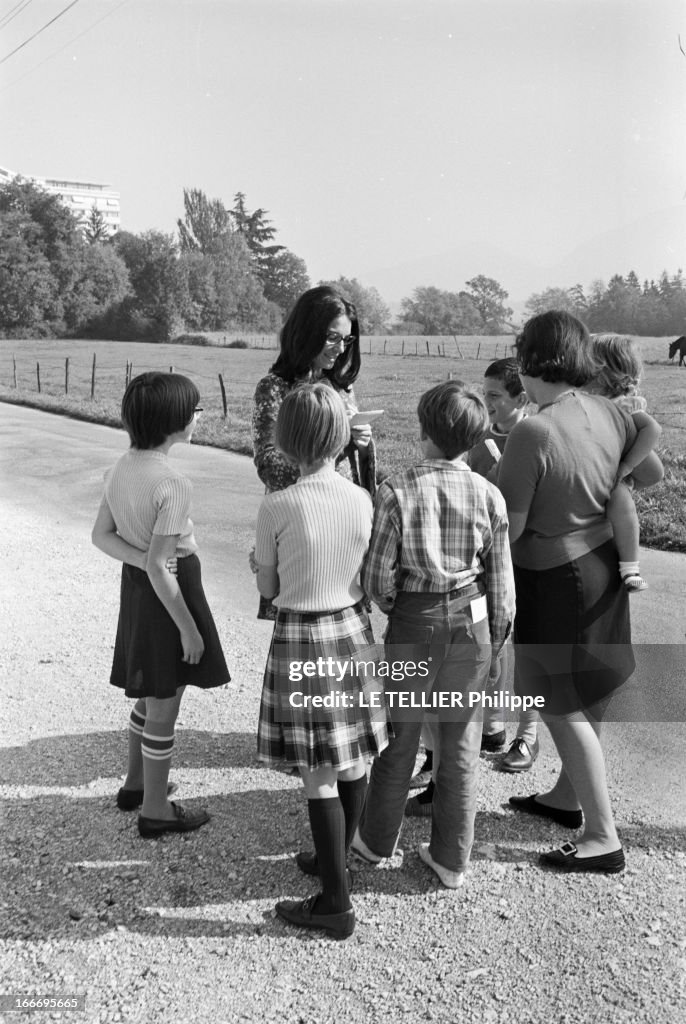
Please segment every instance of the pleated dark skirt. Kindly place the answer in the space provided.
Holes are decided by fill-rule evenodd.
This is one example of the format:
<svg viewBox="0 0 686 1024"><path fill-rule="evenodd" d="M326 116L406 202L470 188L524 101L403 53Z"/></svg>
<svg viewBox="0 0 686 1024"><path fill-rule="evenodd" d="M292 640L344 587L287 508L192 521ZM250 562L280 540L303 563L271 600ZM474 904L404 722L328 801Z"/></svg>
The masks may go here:
<svg viewBox="0 0 686 1024"><path fill-rule="evenodd" d="M372 760L388 745L388 717L382 681L375 676L375 649L368 615L361 603L335 612L314 613L278 612L264 678L257 739L258 759L274 766L284 765L312 770L322 767L332 767L338 771L350 768L361 758ZM309 676L302 672L300 679L293 678L293 668L330 659L352 668L340 679L328 674ZM336 702L332 707L301 707L305 697L329 698ZM369 668L364 672L360 668L369 661Z"/></svg>
<svg viewBox="0 0 686 1024"><path fill-rule="evenodd" d="M616 548L612 540L576 560L547 570L536 571L515 566L516 612L514 629L515 651L515 690L520 695L540 696L545 699L544 714L565 715L588 709L607 700L633 673L635 664L632 646L628 595L619 574Z"/></svg>
<svg viewBox="0 0 686 1024"><path fill-rule="evenodd" d="M155 593L146 572L125 564L122 569L119 616L110 684L124 689L127 696L132 698L149 697L164 699L174 696L178 687L186 685L208 688L224 685L230 677L215 624L202 587L200 560L195 554L178 559L177 583L204 642L205 650L198 665L190 665L184 662L179 630Z"/></svg>

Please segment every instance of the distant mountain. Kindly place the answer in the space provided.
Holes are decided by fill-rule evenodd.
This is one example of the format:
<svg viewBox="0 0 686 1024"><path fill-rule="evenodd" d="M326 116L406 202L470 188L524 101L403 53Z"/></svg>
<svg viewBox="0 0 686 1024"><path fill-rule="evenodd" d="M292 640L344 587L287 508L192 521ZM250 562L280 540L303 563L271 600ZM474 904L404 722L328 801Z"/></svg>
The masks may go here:
<svg viewBox="0 0 686 1024"><path fill-rule="evenodd" d="M686 204L651 213L621 228L600 233L569 252L560 261L546 265L537 263L493 244L481 242L466 242L446 252L361 272L358 278L367 286L375 286L390 306L396 311L402 298L410 295L416 287L432 285L445 290L460 291L468 279L481 274L494 278L509 292L509 303L518 313L531 294L552 286L569 287L580 282L586 290L592 281L599 278L606 282L615 273L625 275L633 269L641 280L659 277L663 269L672 274L682 267L686 274Z"/></svg>
<svg viewBox="0 0 686 1024"><path fill-rule="evenodd" d="M646 279L657 279L664 269L672 275L680 268L686 273L686 205L680 205L648 215L621 228L601 233L575 249L549 269L551 285L568 286L578 282L586 287L595 279L600 278L606 283L612 275L618 273L625 276L633 269L642 283Z"/></svg>
<svg viewBox="0 0 686 1024"><path fill-rule="evenodd" d="M458 247L445 252L402 262L391 266L362 271L358 277L365 286L374 286L392 308L398 306L402 298L410 296L415 288L432 286L457 293L466 287L466 281L480 274L494 278L512 295L528 297L535 288L529 286L530 282L538 280L542 272L535 264L493 244L482 242L465 242Z"/></svg>

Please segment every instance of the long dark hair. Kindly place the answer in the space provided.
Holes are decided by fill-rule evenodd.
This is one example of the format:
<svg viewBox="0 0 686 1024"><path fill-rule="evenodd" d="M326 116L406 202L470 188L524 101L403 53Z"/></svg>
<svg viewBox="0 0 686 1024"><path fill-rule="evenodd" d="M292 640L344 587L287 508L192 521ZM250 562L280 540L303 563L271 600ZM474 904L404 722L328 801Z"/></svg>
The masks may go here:
<svg viewBox="0 0 686 1024"><path fill-rule="evenodd" d="M341 315L346 315L351 321L351 334L354 338L353 343L339 355L333 367L322 372L337 388L347 390L357 378L361 364L359 341L359 325L355 306L334 289L329 286L322 285L308 290L301 295L287 317L280 335L280 354L270 371L290 383L308 374L315 359L323 349L330 324Z"/></svg>

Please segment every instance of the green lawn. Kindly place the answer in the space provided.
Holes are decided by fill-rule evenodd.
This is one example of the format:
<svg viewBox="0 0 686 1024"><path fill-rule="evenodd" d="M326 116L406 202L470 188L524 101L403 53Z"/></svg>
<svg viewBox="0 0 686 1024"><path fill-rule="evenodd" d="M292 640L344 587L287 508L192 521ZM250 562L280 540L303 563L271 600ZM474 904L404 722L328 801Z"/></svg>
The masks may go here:
<svg viewBox="0 0 686 1024"><path fill-rule="evenodd" d="M275 357L275 348L239 349L64 340L0 340L0 400L35 406L79 418L119 425L119 405L125 384L127 365L131 361L133 375L149 369L175 370L192 378L200 389L205 412L195 436L196 442L250 454L251 401L256 382L267 372ZM413 461L418 455L416 406L419 395L429 387L452 376L480 386L488 362L506 356L512 338L372 339L363 339L363 367L356 390L359 408L385 409L385 416L374 423L381 471L384 475ZM664 483L637 496L643 544L661 549L686 552L686 370L668 362L666 339L639 339L645 367L643 389L650 411L664 428L659 452L667 469ZM219 373L223 379L227 396L228 416L224 419ZM94 355L95 359L95 398L90 398ZM37 363L40 368L41 394L37 390ZM65 391L66 362L68 358L68 395ZM260 337L257 344L269 345L269 339Z"/></svg>

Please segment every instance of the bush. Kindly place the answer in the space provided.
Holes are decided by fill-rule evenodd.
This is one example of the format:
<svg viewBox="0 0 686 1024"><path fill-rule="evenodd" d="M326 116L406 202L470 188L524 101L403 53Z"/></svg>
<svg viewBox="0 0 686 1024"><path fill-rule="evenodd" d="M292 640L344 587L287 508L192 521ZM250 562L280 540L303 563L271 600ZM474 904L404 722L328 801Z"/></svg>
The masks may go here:
<svg viewBox="0 0 686 1024"><path fill-rule="evenodd" d="M236 339L228 344L226 347L234 349L248 349L249 347L248 343L242 339Z"/></svg>
<svg viewBox="0 0 686 1024"><path fill-rule="evenodd" d="M170 344L179 344L201 346L211 346L212 342L210 338L202 334L181 334L170 339Z"/></svg>

